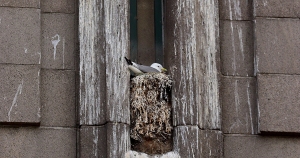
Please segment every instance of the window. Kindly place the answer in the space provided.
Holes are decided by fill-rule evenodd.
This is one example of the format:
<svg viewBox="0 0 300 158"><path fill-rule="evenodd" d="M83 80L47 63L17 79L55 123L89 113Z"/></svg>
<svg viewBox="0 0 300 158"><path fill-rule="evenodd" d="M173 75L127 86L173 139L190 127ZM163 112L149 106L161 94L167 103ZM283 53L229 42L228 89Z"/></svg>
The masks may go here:
<svg viewBox="0 0 300 158"><path fill-rule="evenodd" d="M131 52L130 56L131 60L141 63L145 65L149 65L154 62L163 64L163 0L130 0L130 28Z"/></svg>

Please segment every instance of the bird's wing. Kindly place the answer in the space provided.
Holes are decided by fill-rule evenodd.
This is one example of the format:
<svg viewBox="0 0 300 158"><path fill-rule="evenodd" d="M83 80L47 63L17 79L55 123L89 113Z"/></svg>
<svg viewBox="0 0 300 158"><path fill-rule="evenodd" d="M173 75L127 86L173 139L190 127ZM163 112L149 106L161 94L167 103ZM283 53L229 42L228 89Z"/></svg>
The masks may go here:
<svg viewBox="0 0 300 158"><path fill-rule="evenodd" d="M141 71L136 67L132 65L128 65L128 67L133 73L138 74L143 74L143 72Z"/></svg>
<svg viewBox="0 0 300 158"><path fill-rule="evenodd" d="M160 72L154 68L150 67L151 66L139 65L137 63L137 68L141 71L145 73L154 72Z"/></svg>
<svg viewBox="0 0 300 158"><path fill-rule="evenodd" d="M124 57L128 65L133 65L133 62L131 60L126 58L127 57Z"/></svg>

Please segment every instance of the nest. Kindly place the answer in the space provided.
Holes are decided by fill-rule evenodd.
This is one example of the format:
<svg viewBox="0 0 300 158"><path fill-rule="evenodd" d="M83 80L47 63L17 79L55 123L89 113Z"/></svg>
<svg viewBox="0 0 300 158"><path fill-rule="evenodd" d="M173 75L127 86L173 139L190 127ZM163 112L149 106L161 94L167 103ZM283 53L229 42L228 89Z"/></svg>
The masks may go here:
<svg viewBox="0 0 300 158"><path fill-rule="evenodd" d="M130 135L132 140L133 148L138 150L144 152L152 154L160 154L166 150L172 150L172 133L171 106L171 93L172 81L169 76L161 73L148 73L132 78L131 83L130 113L131 119L131 131ZM146 148L152 151L146 151L142 148Z"/></svg>

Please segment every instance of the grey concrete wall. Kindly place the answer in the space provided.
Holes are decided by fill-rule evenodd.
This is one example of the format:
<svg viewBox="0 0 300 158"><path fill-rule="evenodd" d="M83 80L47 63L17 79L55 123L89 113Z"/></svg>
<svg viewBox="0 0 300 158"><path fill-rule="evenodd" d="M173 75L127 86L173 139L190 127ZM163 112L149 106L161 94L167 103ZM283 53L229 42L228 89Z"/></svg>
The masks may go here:
<svg viewBox="0 0 300 158"><path fill-rule="evenodd" d="M173 93L174 152L166 155L188 157L299 157L299 89L300 85L299 56L300 45L299 12L300 2L291 0L247 0L202 1L198 0L176 1L168 0L166 4L166 24L165 37L166 65L175 81ZM0 32L0 95L0 157L132 157L139 154L130 151L129 132L130 121L129 114L129 73L122 58L129 55L129 12L128 0L100 0L80 1L81 7L77 8L77 1L65 0L30 0L26 1L0 0L0 30L6 30ZM77 42L77 37L80 37L80 57ZM81 12L81 18L77 12ZM77 110L77 100L79 105Z"/></svg>
<svg viewBox="0 0 300 158"><path fill-rule="evenodd" d="M299 93L297 88L299 84L298 80L299 76L299 64L298 59L300 47L299 9L300 3L299 1L293 1L289 0L283 2L279 1L273 2L266 1L263 3L259 1L255 1L254 6L256 8L254 13L255 17L255 30L254 34L256 38L255 49L256 55L255 62L256 71L258 75L257 79L258 83L258 98L259 124L258 129L260 133L269 132L279 132L283 134L288 133L300 133L296 126L299 126L299 120L297 111L299 111Z"/></svg>
<svg viewBox="0 0 300 158"><path fill-rule="evenodd" d="M225 0L220 2L220 37L221 71L222 74L220 91L221 95L222 109L222 131L226 134L236 133L243 134L257 134L257 121L256 86L256 82L254 66L254 43L253 26L252 1L232 0Z"/></svg>
<svg viewBox="0 0 300 158"><path fill-rule="evenodd" d="M38 0L19 1L13 0L0 0L0 34L0 75L0 95L0 138L1 142L0 149L0 157L76 157L76 105L75 96L76 92L75 75L75 65L77 32L76 15L76 1L66 0L55 1L47 0L42 1Z"/></svg>
<svg viewBox="0 0 300 158"><path fill-rule="evenodd" d="M255 0L251 1L233 0L225 0L220 3L220 14L221 60L222 84L220 88L221 93L222 111L222 130L224 134L224 157L239 157L243 158L256 157L298 157L299 145L299 93L299 47L300 42L299 19L299 2L291 0L284 1L276 0Z"/></svg>

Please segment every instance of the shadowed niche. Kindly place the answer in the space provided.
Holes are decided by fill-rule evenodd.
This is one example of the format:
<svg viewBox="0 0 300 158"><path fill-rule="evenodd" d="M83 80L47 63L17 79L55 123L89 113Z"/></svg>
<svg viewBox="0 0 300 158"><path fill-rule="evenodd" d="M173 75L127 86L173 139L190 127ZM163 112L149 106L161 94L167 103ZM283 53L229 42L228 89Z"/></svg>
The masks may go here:
<svg viewBox="0 0 300 158"><path fill-rule="evenodd" d="M149 154L162 154L171 151L173 147L172 134L173 129L172 125L171 104L171 93L172 81L169 76L161 73L149 73L142 75L138 76L131 79L130 111L131 131L130 133L132 149L137 151L142 152Z"/></svg>

